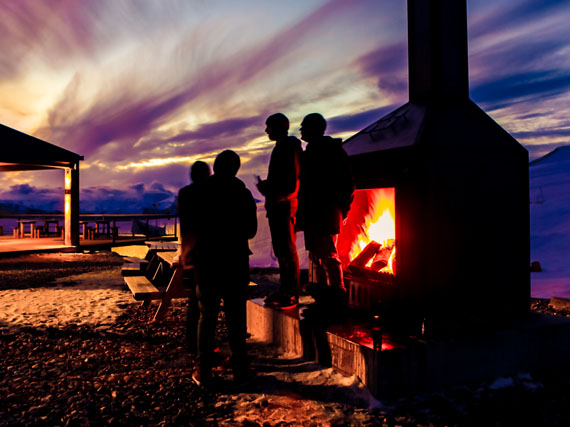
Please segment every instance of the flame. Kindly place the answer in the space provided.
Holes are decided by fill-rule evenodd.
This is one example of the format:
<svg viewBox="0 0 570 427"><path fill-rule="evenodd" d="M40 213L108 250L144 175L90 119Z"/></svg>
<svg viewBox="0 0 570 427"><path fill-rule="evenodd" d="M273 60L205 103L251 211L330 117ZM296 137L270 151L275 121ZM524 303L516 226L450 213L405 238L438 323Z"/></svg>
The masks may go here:
<svg viewBox="0 0 570 427"><path fill-rule="evenodd" d="M375 241L382 244L383 247L390 246L389 240L394 240L395 234L395 221L389 209L387 207L381 214L376 221L367 223L364 228L364 234L359 239L358 246L351 251L351 259L354 259L366 246L371 241ZM371 259L367 265L367 266L372 263Z"/></svg>
<svg viewBox="0 0 570 427"><path fill-rule="evenodd" d="M348 216L339 236L339 253L344 264L348 265L372 240L380 244L385 251L387 247L392 249L390 255L384 252L383 259L389 264L379 271L394 274L395 254L395 188L381 188L379 189L364 189L355 191L355 198ZM374 261L374 257L367 262L366 267L370 267ZM343 259L342 250L346 251Z"/></svg>
<svg viewBox="0 0 570 427"><path fill-rule="evenodd" d="M379 271L384 272L394 274L394 267L396 251L396 247L394 244L392 251L388 260L388 265Z"/></svg>

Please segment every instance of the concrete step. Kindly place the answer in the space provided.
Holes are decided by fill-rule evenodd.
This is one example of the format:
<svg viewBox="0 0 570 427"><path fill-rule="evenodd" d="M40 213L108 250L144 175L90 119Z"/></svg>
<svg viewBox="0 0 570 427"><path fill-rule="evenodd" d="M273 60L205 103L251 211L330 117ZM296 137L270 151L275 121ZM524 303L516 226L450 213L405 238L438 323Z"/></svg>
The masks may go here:
<svg viewBox="0 0 570 427"><path fill-rule="evenodd" d="M263 306L263 299L247 301L248 331L255 339L272 344L285 352L304 357L309 360L322 359L319 355L319 334L322 354L323 341L330 352L330 365L349 375L355 375L368 387L372 394L379 398L392 398L442 390L449 387L513 376L519 373L530 373L547 370L552 371L565 367L570 359L570 318L532 313L507 328L450 338L426 339L407 337L394 342L386 334L382 338L382 351L375 350L370 331L346 324L330 327L325 332L326 338L322 340L322 334L303 318L303 307L287 312L282 312Z"/></svg>

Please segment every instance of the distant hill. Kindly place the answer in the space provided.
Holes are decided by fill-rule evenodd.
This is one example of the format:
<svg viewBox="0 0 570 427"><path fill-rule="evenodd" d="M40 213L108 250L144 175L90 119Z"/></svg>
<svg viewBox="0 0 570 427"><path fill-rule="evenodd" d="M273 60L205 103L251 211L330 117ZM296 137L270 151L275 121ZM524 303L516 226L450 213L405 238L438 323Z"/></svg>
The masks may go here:
<svg viewBox="0 0 570 427"><path fill-rule="evenodd" d="M146 192L143 194L130 197L97 197L84 197L80 200L81 210L82 213L130 214L172 213L176 213L176 195L172 194L166 194L163 192Z"/></svg>
<svg viewBox="0 0 570 427"><path fill-rule="evenodd" d="M42 209L35 207L26 206L21 203L11 202L9 201L7 202L0 203L0 215L13 214L60 214L63 212L59 210L49 209Z"/></svg>
<svg viewBox="0 0 570 427"><path fill-rule="evenodd" d="M141 195L140 197L125 197L123 198L110 196L106 197L93 197L85 196L80 199L80 205L81 213L128 214L150 214L154 213L163 214L176 212L176 201L174 195L165 198L163 193L157 194L150 192ZM0 215L13 214L38 214L63 213L63 196L51 199L43 198L39 200L31 195L29 199L15 200L4 200L0 202Z"/></svg>
<svg viewBox="0 0 570 427"><path fill-rule="evenodd" d="M546 163L552 162L560 164L560 162L570 162L570 144L565 146L557 147L556 149L549 153L541 157L530 162L530 166L542 165Z"/></svg>

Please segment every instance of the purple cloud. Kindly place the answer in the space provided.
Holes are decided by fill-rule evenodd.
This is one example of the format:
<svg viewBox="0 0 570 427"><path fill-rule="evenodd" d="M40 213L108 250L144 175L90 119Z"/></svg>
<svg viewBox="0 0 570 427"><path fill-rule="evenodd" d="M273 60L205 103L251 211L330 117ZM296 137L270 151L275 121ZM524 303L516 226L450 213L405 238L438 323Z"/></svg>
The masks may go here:
<svg viewBox="0 0 570 427"><path fill-rule="evenodd" d="M38 199L48 199L56 197L63 198L63 188L40 188L27 184L18 184L16 185L12 185L8 191L0 192L0 198L7 200L19 200L33 198Z"/></svg>
<svg viewBox="0 0 570 427"><path fill-rule="evenodd" d="M175 193L183 186L187 185L190 181L189 174L190 164L176 163L178 164L170 164L158 167L135 169L129 170L127 178L123 174L120 179L126 179L130 182L144 183L143 191L138 187L133 188L133 194L141 194L147 191L152 191L152 187L153 183L160 183L168 191Z"/></svg>
<svg viewBox="0 0 570 427"><path fill-rule="evenodd" d="M77 56L83 56L87 53L93 53L102 47L95 38L93 22L97 22L102 4L98 2L78 2L74 0L59 0L50 3L21 1L13 2L3 2L0 8L0 39L11 41L3 44L0 60L0 79L14 77L24 66L28 65L31 57L39 56L45 64L55 68ZM108 43L113 43L109 37Z"/></svg>
<svg viewBox="0 0 570 427"><path fill-rule="evenodd" d="M130 186L129 188L139 195L144 193L145 187L146 186L142 183L138 183L140 184L135 184Z"/></svg>
<svg viewBox="0 0 570 427"><path fill-rule="evenodd" d="M264 126L264 117L255 115L257 116L233 118L212 123L203 124L196 130L188 131L184 131L178 134L173 137L169 138L167 142L184 142L216 138L241 134L244 130L254 126L263 131L262 127Z"/></svg>
<svg viewBox="0 0 570 427"><path fill-rule="evenodd" d="M556 128L542 129L538 129L531 131L526 131L510 132L516 138L524 139L533 138L549 137L554 138L565 138L570 137L570 127L561 127ZM568 125L570 126L570 122Z"/></svg>
<svg viewBox="0 0 570 427"><path fill-rule="evenodd" d="M503 75L528 70L544 68L544 64L552 64L551 58L555 56L559 50L563 48L568 42L557 39L540 39L538 40L523 40L515 44L512 42L500 44L492 49L488 49L473 55L470 59L474 64L478 72L474 77L478 80L485 80L491 78L499 72Z"/></svg>
<svg viewBox="0 0 570 427"><path fill-rule="evenodd" d="M360 113L338 116L333 117L328 120L327 133L334 133L352 131L356 132L378 120L388 113L396 108L396 105L391 105L365 111Z"/></svg>
<svg viewBox="0 0 570 427"><path fill-rule="evenodd" d="M553 71L537 71L510 75L475 86L470 92L474 101L486 104L491 108L506 105L522 98L531 98L535 100L549 98L566 92L570 87L570 73L561 75Z"/></svg>
<svg viewBox="0 0 570 427"><path fill-rule="evenodd" d="M504 31L510 28L519 28L527 23L541 18L548 14L556 13L561 9L567 8L568 4L567 0L526 0L521 2L505 2L505 6L498 10L492 15L487 16L471 25L469 29L470 37L474 38L493 33L497 31Z"/></svg>
<svg viewBox="0 0 570 427"><path fill-rule="evenodd" d="M356 64L369 76L376 76L384 74L400 73L405 73L407 68L407 44L405 40L388 45L382 45L357 59Z"/></svg>
<svg viewBox="0 0 570 427"><path fill-rule="evenodd" d="M400 96L404 96L407 92L408 87L407 74L407 45L406 41L401 41L388 45L383 45L364 55L357 59L356 64L363 72L367 76L378 78L378 87L385 92Z"/></svg>
<svg viewBox="0 0 570 427"><path fill-rule="evenodd" d="M229 87L237 88L255 79L269 67L302 45L302 40L327 24L328 20L353 4L347 0L331 0L294 25L252 49L240 52L232 57L209 65L189 81L173 82L170 87L162 88L158 91L145 93L129 91L129 84L98 98L89 109L79 104L77 94L83 84L79 76L71 82L64 97L49 113L50 139L54 141L68 141L75 151L87 157L112 141L119 141L123 144L132 146L142 137L166 122L190 103L204 96L215 99L216 91ZM207 139L209 130L215 135L220 129L214 125L203 129L198 135L202 139Z"/></svg>

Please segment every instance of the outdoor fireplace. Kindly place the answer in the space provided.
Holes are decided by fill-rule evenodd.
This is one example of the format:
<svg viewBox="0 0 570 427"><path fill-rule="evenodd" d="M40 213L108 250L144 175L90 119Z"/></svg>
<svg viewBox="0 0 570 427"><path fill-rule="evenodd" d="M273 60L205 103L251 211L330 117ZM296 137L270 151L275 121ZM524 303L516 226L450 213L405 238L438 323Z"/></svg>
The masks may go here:
<svg viewBox="0 0 570 427"><path fill-rule="evenodd" d="M378 292L368 299L368 307L380 301L389 307L391 322L411 331L423 325L433 334L448 334L467 327L496 326L509 319L519 318L528 312L530 292L529 253L528 152L519 143L470 100L468 86L466 2L459 0L408 0L408 19L409 102L364 129L346 141L344 147L351 160L357 191L349 218L339 237L339 253L347 274L347 285L355 281L375 286ZM367 203L373 211L377 209L371 201L379 194L392 194L393 240L377 241L384 253L389 246L396 268L391 273L370 267L377 261L387 262L385 253L368 258L365 264L353 263L355 245L364 248L373 239L356 237L364 216L381 217L384 212L363 212ZM351 302L360 299L352 293Z"/></svg>

